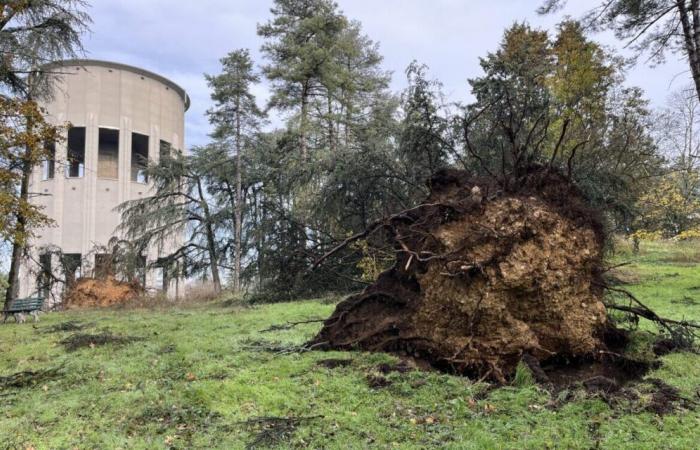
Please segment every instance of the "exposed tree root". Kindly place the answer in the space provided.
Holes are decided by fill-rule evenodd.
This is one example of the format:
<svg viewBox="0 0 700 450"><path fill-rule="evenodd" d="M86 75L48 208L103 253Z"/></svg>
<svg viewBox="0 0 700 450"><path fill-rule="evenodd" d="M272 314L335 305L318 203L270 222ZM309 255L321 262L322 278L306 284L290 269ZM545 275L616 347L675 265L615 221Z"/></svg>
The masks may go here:
<svg viewBox="0 0 700 450"><path fill-rule="evenodd" d="M566 178L546 170L534 169L523 176L520 191L506 191L489 179L470 180L465 172L447 170L437 173L430 182L431 196L422 204L375 222L365 231L347 239L318 259L317 264L336 254L352 242L382 231L396 248L396 264L363 292L340 303L319 334L310 344L329 349L382 351L415 358L442 370L502 382L512 375L523 354L529 354L540 362L560 355L572 358L595 355L606 347L600 338L607 326L602 289L599 285L604 268L602 263L603 229L595 214L587 208L585 200Z"/></svg>
<svg viewBox="0 0 700 450"><path fill-rule="evenodd" d="M644 304L630 292L628 290L603 284L602 287L612 292L622 294L638 306L633 306L621 305L609 302L605 304L608 309L610 309L632 314L639 317L652 321L671 333L675 332L673 326L679 326L691 329L696 329L700 330L700 325L689 321L679 321L661 317L655 312ZM694 333L696 339L698 335Z"/></svg>

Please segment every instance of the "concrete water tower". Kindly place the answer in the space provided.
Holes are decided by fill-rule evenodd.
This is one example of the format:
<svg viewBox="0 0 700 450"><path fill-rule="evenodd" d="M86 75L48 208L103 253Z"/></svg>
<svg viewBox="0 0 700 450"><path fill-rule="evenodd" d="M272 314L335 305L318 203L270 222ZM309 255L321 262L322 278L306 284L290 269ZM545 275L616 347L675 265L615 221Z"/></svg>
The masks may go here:
<svg viewBox="0 0 700 450"><path fill-rule="evenodd" d="M143 170L148 161L158 161L162 153L184 148L184 116L190 102L188 95L180 86L161 76L139 68L117 63L92 60L68 60L57 65L61 74L55 83L53 99L42 105L48 113L48 121L57 125L72 124L63 141L50 147L55 157L33 171L30 191L40 194L32 198L56 224L52 227L38 230L37 236L31 243L31 253L20 271L20 296L24 297L47 288L41 280L41 270L57 270L56 256L41 255L42 248L61 248L65 260L73 260L70 277L91 274L99 264L101 255L93 253L98 246L107 246L121 220L114 208L124 201L146 197L152 188ZM162 269L145 272L146 287L165 291L174 297L177 282L163 275ZM143 257L148 263L169 252L169 248L151 248Z"/></svg>

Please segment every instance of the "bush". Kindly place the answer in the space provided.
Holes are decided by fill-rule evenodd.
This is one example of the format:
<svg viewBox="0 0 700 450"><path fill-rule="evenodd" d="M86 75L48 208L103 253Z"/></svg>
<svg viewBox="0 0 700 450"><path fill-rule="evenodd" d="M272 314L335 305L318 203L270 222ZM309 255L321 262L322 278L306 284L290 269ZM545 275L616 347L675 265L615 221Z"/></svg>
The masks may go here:
<svg viewBox="0 0 700 450"><path fill-rule="evenodd" d="M637 239L641 241L657 241L662 239L663 235L661 231L656 231L638 230L633 233L629 236L633 239Z"/></svg>
<svg viewBox="0 0 700 450"><path fill-rule="evenodd" d="M700 238L700 229L696 228L692 229L690 229L682 232L675 236L673 239L677 241L682 241L698 239Z"/></svg>

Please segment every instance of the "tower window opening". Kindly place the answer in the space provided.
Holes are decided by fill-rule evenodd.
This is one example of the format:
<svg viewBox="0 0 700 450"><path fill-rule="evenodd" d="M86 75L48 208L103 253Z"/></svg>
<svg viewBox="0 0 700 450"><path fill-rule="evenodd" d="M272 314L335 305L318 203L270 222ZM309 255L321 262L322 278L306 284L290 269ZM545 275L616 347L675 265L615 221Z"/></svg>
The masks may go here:
<svg viewBox="0 0 700 450"><path fill-rule="evenodd" d="M137 133L132 133L131 164L131 181L142 183L148 183L148 176L146 170L148 165L149 151L148 153L149 141L149 136Z"/></svg>
<svg viewBox="0 0 700 450"><path fill-rule="evenodd" d="M67 253L62 255L62 264L65 276L65 280L67 287L73 286L77 280L81 278L82 274L82 255L79 253Z"/></svg>
<svg viewBox="0 0 700 450"><path fill-rule="evenodd" d="M95 259L94 274L95 278L104 279L110 276L114 276L114 259L111 254L95 254Z"/></svg>
<svg viewBox="0 0 700 450"><path fill-rule="evenodd" d="M86 131L85 127L71 127L68 131L68 141L66 173L66 177L74 177L78 178L84 176L85 151L86 137Z"/></svg>
<svg viewBox="0 0 700 450"><path fill-rule="evenodd" d="M163 159L172 155L172 146L169 142L162 140L160 140L159 150L159 154L160 160L164 160Z"/></svg>
<svg viewBox="0 0 700 450"><path fill-rule="evenodd" d="M47 157L42 163L42 181L53 179L55 175L55 158L56 150L54 141L47 141L45 144L45 148Z"/></svg>
<svg viewBox="0 0 700 450"><path fill-rule="evenodd" d="M119 130L112 129L100 128L99 131L98 156L98 168L97 172L99 178L117 179L118 177L119 134Z"/></svg>
<svg viewBox="0 0 700 450"><path fill-rule="evenodd" d="M49 253L40 254L39 261L39 273L37 279L37 291L40 296L44 298L48 298L51 291L52 285L51 254Z"/></svg>

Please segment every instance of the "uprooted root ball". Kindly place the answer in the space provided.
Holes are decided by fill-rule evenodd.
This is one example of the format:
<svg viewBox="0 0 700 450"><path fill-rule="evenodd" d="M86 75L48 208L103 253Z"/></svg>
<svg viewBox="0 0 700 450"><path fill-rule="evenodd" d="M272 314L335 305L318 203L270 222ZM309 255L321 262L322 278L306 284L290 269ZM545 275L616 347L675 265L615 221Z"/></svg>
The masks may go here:
<svg viewBox="0 0 700 450"><path fill-rule="evenodd" d="M606 347L601 338L608 323L599 280L604 238L600 222L586 206L585 198L564 177L543 169L535 169L524 178L517 191L505 190L485 180L469 180L464 172L447 170L438 173L431 179L431 194L424 204L391 217L379 225L396 244L396 264L363 292L341 302L311 344L327 349L359 349L407 355L446 371L501 381L512 375L523 355L530 355L541 362L555 357L578 358L595 356Z"/></svg>

